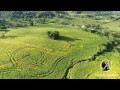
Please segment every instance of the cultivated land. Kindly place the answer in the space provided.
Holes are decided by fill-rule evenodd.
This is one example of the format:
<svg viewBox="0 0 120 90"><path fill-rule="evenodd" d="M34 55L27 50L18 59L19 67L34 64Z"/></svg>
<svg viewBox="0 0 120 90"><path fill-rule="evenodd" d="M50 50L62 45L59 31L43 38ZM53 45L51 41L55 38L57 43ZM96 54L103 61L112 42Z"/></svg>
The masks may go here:
<svg viewBox="0 0 120 90"><path fill-rule="evenodd" d="M80 28L81 25L94 24L100 24L102 28L102 30L109 32L120 33L120 29L119 20L114 20L108 19L108 17L99 16L102 20L96 20L92 18L88 18L76 17L74 19L68 20L69 24L70 23L75 25L64 25L60 23L63 22L67 22L66 20L57 18L56 17L48 20L50 22L47 24L45 24L30 26L13 28L13 27L8 28L8 33L3 30L0 31L0 78L7 79L109 79L116 78L114 79L120 78L120 54L119 35L116 36L118 37L112 37L89 32L85 31ZM48 31L57 31L61 34L58 40L54 40L49 38L47 34ZM111 66L110 70L106 71L102 70L101 63L106 60L110 60L111 62ZM52 23L55 22L57 23ZM113 44L116 43L118 44Z"/></svg>
<svg viewBox="0 0 120 90"><path fill-rule="evenodd" d="M85 32L81 30L77 30L76 28L66 27L60 27L56 28L50 27L29 27L25 28L11 29L12 30L5 35L8 36L16 36L12 38L9 38L11 37L4 39L0 39L0 44L1 50L0 48L1 53L0 58L1 58L0 63L1 74L0 75L1 78L61 78L63 77L68 66L72 64L70 63L75 63L78 61L89 58L99 51L100 49L104 49L103 43L104 44L106 44L107 40L107 38L105 37L101 37L97 35L89 33L90 32ZM60 32L60 40L53 40L49 39L46 33L46 31L54 31L56 30Z"/></svg>

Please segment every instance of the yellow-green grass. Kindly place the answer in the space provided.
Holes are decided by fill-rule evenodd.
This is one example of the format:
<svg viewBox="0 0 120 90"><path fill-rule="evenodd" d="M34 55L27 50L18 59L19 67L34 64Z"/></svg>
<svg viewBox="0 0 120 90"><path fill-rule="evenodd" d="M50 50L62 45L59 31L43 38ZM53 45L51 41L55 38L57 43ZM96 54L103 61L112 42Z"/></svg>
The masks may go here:
<svg viewBox="0 0 120 90"><path fill-rule="evenodd" d="M105 49L104 48L103 44L106 44L108 41L106 37L102 37L95 34L90 34L92 33L81 31L83 30L78 30L76 27L56 26L55 27L51 26L51 28L48 24L48 26L34 27L19 28L13 29L11 28L9 32L4 35L7 36L16 36L12 38L0 39L0 78L20 78L22 79L27 78L25 79L34 78L62 78L64 75L66 70L71 63L71 62L74 63L83 59L86 59L90 57L96 53L101 49ZM47 35L47 31L59 31L60 33L60 40L55 40L49 39Z"/></svg>
<svg viewBox="0 0 120 90"><path fill-rule="evenodd" d="M105 30L109 31L120 32L120 21L112 21L112 22L104 24L102 26Z"/></svg>
<svg viewBox="0 0 120 90"><path fill-rule="evenodd" d="M120 77L120 69L119 71L120 65L120 54L118 53L112 52L108 52L110 53L107 53L98 57L96 60L97 61L93 61L84 63L79 63L74 66L70 71L69 76L70 79L75 79L73 78L78 79L119 79ZM110 70L106 71L103 71L102 67L101 66L102 61L106 61L107 60L111 60L110 63L111 61L111 66Z"/></svg>

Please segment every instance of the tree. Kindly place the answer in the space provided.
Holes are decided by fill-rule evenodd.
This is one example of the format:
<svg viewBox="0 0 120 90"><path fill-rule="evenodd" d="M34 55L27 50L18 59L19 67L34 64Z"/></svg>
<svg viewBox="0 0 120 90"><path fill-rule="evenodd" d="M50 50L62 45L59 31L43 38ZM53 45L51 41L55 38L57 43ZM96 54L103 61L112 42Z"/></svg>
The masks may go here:
<svg viewBox="0 0 120 90"><path fill-rule="evenodd" d="M55 39L59 39L59 32L57 31L54 32L54 37Z"/></svg>
<svg viewBox="0 0 120 90"><path fill-rule="evenodd" d="M47 18L41 18L40 21L41 24L45 24L47 20L45 19Z"/></svg>
<svg viewBox="0 0 120 90"><path fill-rule="evenodd" d="M6 29L8 28L4 25L2 25L1 24L0 29Z"/></svg>
<svg viewBox="0 0 120 90"><path fill-rule="evenodd" d="M55 40L59 39L59 32L57 31L53 31L55 32L48 31L47 33L48 37Z"/></svg>
<svg viewBox="0 0 120 90"><path fill-rule="evenodd" d="M82 30L87 31L92 33L99 32L101 28L101 26L99 25L92 24L88 24L86 25L82 25L81 28Z"/></svg>
<svg viewBox="0 0 120 90"><path fill-rule="evenodd" d="M33 21L31 21L30 24L32 27L34 25Z"/></svg>

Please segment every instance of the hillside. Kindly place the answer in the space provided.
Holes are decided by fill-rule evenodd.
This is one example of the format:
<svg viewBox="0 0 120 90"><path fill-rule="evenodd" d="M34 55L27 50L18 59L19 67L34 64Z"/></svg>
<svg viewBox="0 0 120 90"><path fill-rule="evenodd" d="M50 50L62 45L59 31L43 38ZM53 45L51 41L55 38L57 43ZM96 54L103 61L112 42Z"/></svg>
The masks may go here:
<svg viewBox="0 0 120 90"><path fill-rule="evenodd" d="M67 67L72 64L71 63L71 62L74 63L83 59L86 59L90 57L99 51L99 49L104 49L104 45L102 44L106 44L107 38L98 36L93 34L81 31L76 30L76 28L60 27L56 28L50 27L28 27L30 28L13 29L5 35L8 36L15 36L15 38L2 39L0 40L1 52L2 52L0 57L1 59L0 65L1 73L1 78L61 78L63 77ZM54 41L48 38L46 34L46 31L53 31L57 29L61 34L61 38L60 40L56 40Z"/></svg>
<svg viewBox="0 0 120 90"><path fill-rule="evenodd" d="M115 12L113 11L109 12L89 11L88 12L82 11L11 11L5 12L7 11L1 11L0 14L0 73L0 78L3 79L111 79L116 78L114 79L120 78L119 74L120 74L119 66L120 56L120 33L119 28L120 30L119 22L120 18L119 16L119 12ZM108 61L106 60L110 60L111 64L110 70L103 70L101 65L103 61ZM51 39L47 33L48 31L53 32L55 31L59 32L59 37L57 40Z"/></svg>

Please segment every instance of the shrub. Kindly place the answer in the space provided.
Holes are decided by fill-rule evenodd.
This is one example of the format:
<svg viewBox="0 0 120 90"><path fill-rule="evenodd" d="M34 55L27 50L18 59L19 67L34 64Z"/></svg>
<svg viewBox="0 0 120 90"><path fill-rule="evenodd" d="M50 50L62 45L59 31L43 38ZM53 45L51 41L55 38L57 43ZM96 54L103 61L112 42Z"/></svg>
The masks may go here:
<svg viewBox="0 0 120 90"><path fill-rule="evenodd" d="M88 24L86 25L82 25L81 29L85 31L88 31L93 33L98 32L101 28L101 26L99 25L92 24Z"/></svg>
<svg viewBox="0 0 120 90"><path fill-rule="evenodd" d="M113 36L116 38L120 38L120 33L115 33Z"/></svg>
<svg viewBox="0 0 120 90"><path fill-rule="evenodd" d="M5 25L0 25L0 29L7 29L7 26Z"/></svg>
<svg viewBox="0 0 120 90"><path fill-rule="evenodd" d="M101 20L101 18L99 17L95 17L95 20Z"/></svg>

